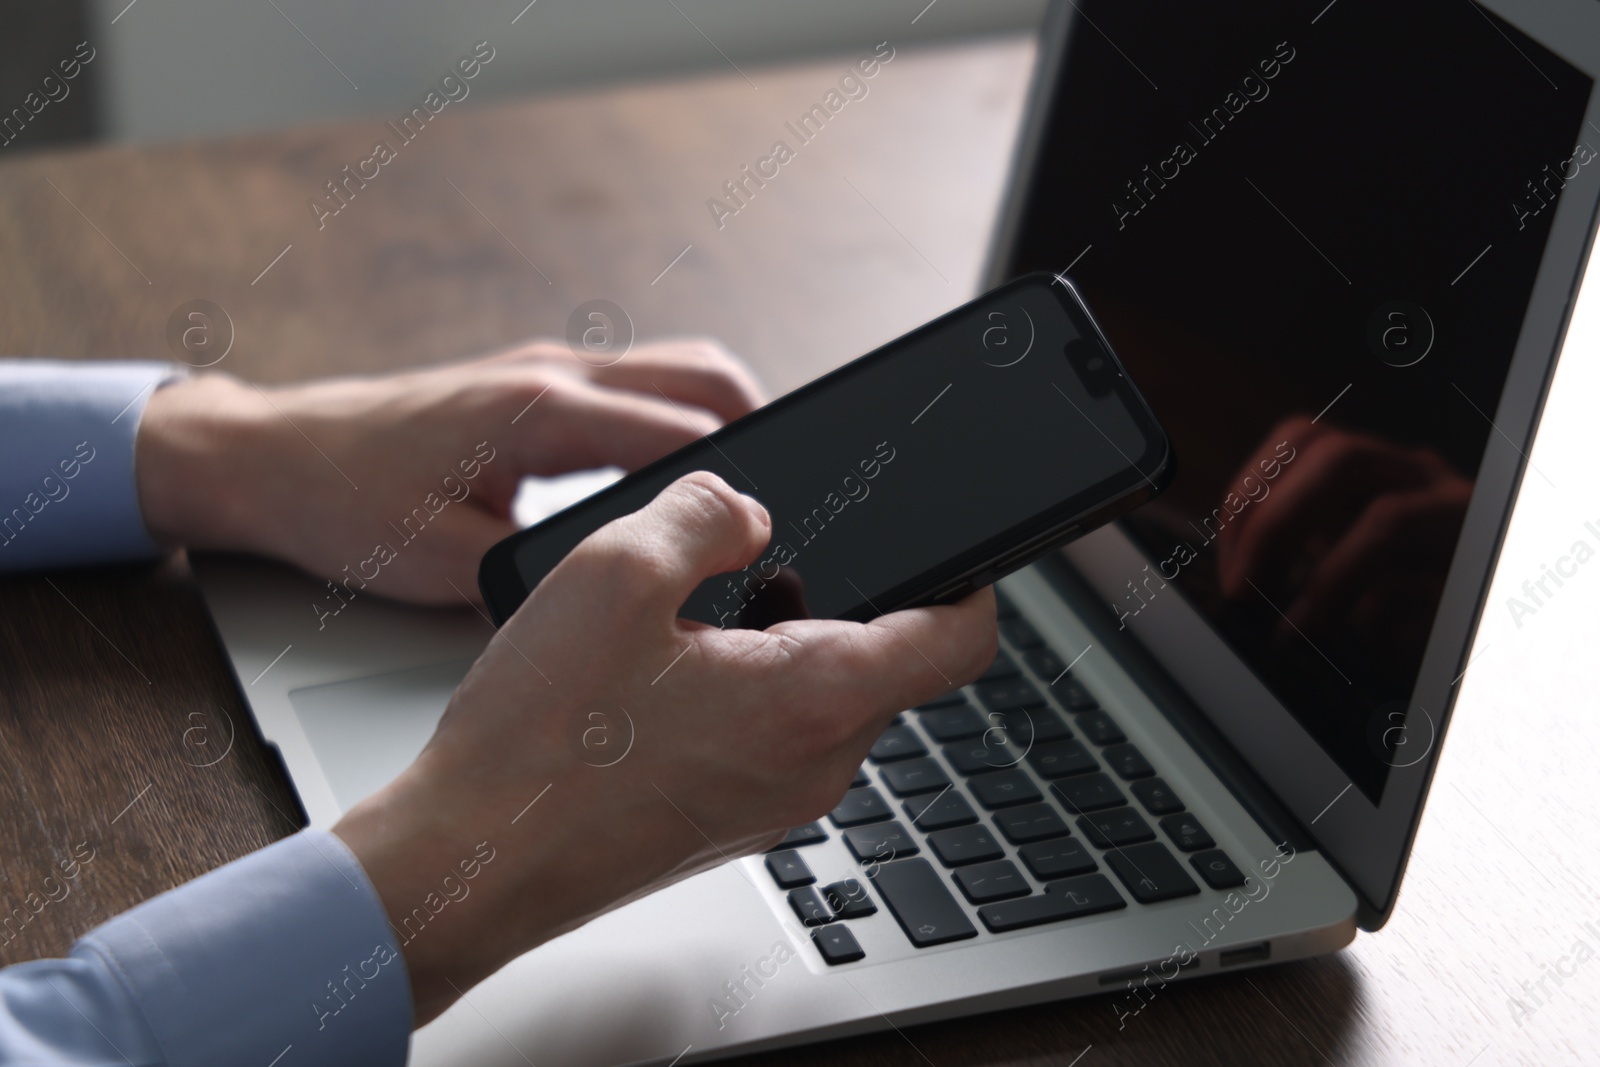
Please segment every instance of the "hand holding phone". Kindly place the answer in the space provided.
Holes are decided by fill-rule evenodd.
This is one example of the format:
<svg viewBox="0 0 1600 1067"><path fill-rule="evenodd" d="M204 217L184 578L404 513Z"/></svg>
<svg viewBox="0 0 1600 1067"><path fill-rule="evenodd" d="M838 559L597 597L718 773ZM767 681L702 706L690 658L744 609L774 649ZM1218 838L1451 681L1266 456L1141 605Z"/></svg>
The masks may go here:
<svg viewBox="0 0 1600 1067"><path fill-rule="evenodd" d="M688 471L709 470L767 507L774 527L767 549L749 566L699 584L679 614L714 626L760 628L795 617L864 620L905 607L956 600L1159 493L1171 474L1170 444L1073 286L1063 278L1038 273L1016 280L718 430L492 548L480 568L480 588L497 623L504 622L535 586L591 531L642 506Z"/></svg>

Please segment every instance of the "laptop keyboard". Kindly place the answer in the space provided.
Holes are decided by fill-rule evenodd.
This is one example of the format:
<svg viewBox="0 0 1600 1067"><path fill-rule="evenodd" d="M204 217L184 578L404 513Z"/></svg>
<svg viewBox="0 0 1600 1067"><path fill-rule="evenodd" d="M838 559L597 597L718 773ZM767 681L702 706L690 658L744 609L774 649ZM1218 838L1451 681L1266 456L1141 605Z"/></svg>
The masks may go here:
<svg viewBox="0 0 1600 1067"><path fill-rule="evenodd" d="M897 717L876 742L851 787L826 819L794 829L765 858L766 869L828 965L856 963L867 957L850 928L852 921L887 909L913 947L923 948L1199 894L1198 879L1216 890L1244 885L1243 874L1096 699L1006 596L998 595L1001 650L982 679ZM819 887L805 858L805 848L838 836L859 865L859 876ZM957 896L974 906L981 926L973 923Z"/></svg>

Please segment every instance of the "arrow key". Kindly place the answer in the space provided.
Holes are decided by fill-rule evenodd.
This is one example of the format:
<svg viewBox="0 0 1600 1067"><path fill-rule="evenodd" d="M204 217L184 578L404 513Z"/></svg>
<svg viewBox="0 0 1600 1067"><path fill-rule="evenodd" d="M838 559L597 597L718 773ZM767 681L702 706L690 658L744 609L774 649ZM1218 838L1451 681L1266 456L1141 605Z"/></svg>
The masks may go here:
<svg viewBox="0 0 1600 1067"><path fill-rule="evenodd" d="M827 964L836 965L858 961L864 958L865 954L851 931L845 926L837 924L813 931L812 939Z"/></svg>
<svg viewBox="0 0 1600 1067"><path fill-rule="evenodd" d="M815 879L804 859L795 850L785 850L768 854L765 862L767 868L781 889L792 889L812 884Z"/></svg>

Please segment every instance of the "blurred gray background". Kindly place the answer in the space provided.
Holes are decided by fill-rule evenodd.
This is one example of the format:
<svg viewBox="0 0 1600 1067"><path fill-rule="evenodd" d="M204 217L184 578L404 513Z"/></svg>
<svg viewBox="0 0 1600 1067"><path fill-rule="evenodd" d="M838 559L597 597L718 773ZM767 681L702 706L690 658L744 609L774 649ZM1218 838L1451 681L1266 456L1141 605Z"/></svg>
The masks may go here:
<svg viewBox="0 0 1600 1067"><path fill-rule="evenodd" d="M1044 0L851 0L534 0L221 0L3 0L0 11L0 114L8 113L84 39L97 51L64 102L46 107L4 153L87 139L144 142L219 135L359 117L395 117L412 108L477 41L489 41L496 58L472 84L468 103L721 69L755 70L767 63L832 54L864 53L884 38L901 45L1032 29L1042 17Z"/></svg>

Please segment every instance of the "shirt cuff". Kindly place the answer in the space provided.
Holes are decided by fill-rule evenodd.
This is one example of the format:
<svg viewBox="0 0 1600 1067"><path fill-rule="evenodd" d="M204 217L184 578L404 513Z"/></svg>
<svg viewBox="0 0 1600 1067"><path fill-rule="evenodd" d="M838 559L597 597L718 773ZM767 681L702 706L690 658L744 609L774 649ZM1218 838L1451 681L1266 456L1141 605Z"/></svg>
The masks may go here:
<svg viewBox="0 0 1600 1067"><path fill-rule="evenodd" d="M0 361L0 571L155 558L162 552L146 530L139 506L134 461L136 434L147 401L156 389L183 374L175 365L150 362L80 363L32 359Z"/></svg>
<svg viewBox="0 0 1600 1067"><path fill-rule="evenodd" d="M325 831L307 830L146 902L89 933L73 952L99 955L127 989L172 1067L211 1067L223 1063L274 1063L292 1048L295 1067L405 1064L412 1022L409 978L381 901L357 860L339 838Z"/></svg>

